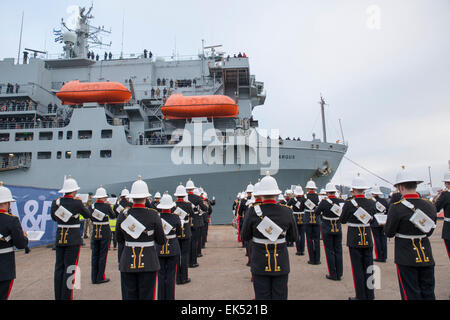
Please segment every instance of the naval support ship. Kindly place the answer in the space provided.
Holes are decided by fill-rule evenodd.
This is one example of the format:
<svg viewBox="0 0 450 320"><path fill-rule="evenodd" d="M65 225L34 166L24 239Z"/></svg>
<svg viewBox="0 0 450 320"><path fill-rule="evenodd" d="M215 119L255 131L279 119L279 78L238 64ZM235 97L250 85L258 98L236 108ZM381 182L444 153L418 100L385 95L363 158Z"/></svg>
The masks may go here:
<svg viewBox="0 0 450 320"><path fill-rule="evenodd" d="M157 57L147 50L141 54L115 57L109 52L95 54L90 48L102 44L97 35L111 31L91 26L92 7L86 12L86 8L79 8L78 23L72 28L62 20L60 31L55 29L56 41L63 43L63 54L49 58L47 54L37 50L25 49L22 63L15 63L14 57L0 60L0 180L10 185L58 189L67 175L77 178L82 193L94 192L101 184L111 193L119 194L122 188L129 188L139 175L148 183L152 193L168 191L173 192L179 183L192 179L196 185L206 190L210 197L215 196L217 202L212 218L212 224L231 224L231 206L238 192L250 182L254 182L268 170L275 175L281 188L287 188L294 184L304 185L312 178L320 188L331 180L347 150L346 143L327 143L325 125L323 141L315 138L311 141L282 140L276 132L268 132L258 127L258 121L253 118L253 109L264 104L266 96L263 82L257 81L250 71L249 58L242 54L230 56L218 51L218 46L203 47L200 55L191 57ZM59 98L63 92L70 92L70 86L82 88L72 96ZM114 90L121 101L105 98L108 89ZM85 93L85 101L74 100L74 95L81 94ZM102 92L93 99L86 98L96 90ZM215 103L222 104L220 111Z"/></svg>

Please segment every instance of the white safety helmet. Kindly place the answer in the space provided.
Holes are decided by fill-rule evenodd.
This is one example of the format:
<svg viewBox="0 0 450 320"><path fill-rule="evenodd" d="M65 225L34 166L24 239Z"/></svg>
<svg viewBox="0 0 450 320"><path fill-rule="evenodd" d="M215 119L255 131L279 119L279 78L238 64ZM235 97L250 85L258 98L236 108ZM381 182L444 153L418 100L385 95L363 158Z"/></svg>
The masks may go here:
<svg viewBox="0 0 450 320"><path fill-rule="evenodd" d="M106 189L101 186L99 186L101 187L97 189L95 195L92 197L96 199L107 198L108 196L106 190Z"/></svg>
<svg viewBox="0 0 450 320"><path fill-rule="evenodd" d="M259 179L257 183L255 183L254 187L253 196L258 197L259 195L260 181Z"/></svg>
<svg viewBox="0 0 450 320"><path fill-rule="evenodd" d="M376 185L372 188L371 193L374 195L383 195L379 186Z"/></svg>
<svg viewBox="0 0 450 320"><path fill-rule="evenodd" d="M0 182L0 203L16 202L16 200L14 200L11 192L10 189L7 188L3 186L3 182Z"/></svg>
<svg viewBox="0 0 450 320"><path fill-rule="evenodd" d="M307 183L305 188L308 189L317 189L317 187L315 183L311 178Z"/></svg>
<svg viewBox="0 0 450 320"><path fill-rule="evenodd" d="M157 192L154 197L156 199L161 199L161 195L160 192Z"/></svg>
<svg viewBox="0 0 450 320"><path fill-rule="evenodd" d="M127 197L130 193L128 189L124 188L121 192L120 197L124 197L123 196Z"/></svg>
<svg viewBox="0 0 450 320"><path fill-rule="evenodd" d="M141 199L146 198L150 196L147 183L143 181L141 176L139 176L137 181L134 182L131 189L130 193L128 197L134 199Z"/></svg>
<svg viewBox="0 0 450 320"><path fill-rule="evenodd" d="M284 197L291 197L291 196L293 193L294 192L290 189L286 189L284 193Z"/></svg>
<svg viewBox="0 0 450 320"><path fill-rule="evenodd" d="M325 189L321 189L319 194L322 195L326 195L326 193Z"/></svg>
<svg viewBox="0 0 450 320"><path fill-rule="evenodd" d="M327 183L325 188L324 191L327 192L338 192L338 191L335 186L335 185L331 183Z"/></svg>
<svg viewBox="0 0 450 320"><path fill-rule="evenodd" d="M174 196L179 197L184 197L188 195L184 186L180 183L180 184L176 189L175 194L174 192Z"/></svg>
<svg viewBox="0 0 450 320"><path fill-rule="evenodd" d="M279 203L281 201L286 201L286 200L283 195L284 194L279 194L278 199Z"/></svg>
<svg viewBox="0 0 450 320"><path fill-rule="evenodd" d="M276 179L271 176L270 175L269 171L267 171L266 175L263 179L262 177L259 188L259 195L261 196L265 196L278 195L282 193L282 192L283 191L279 190L278 185Z"/></svg>
<svg viewBox="0 0 450 320"><path fill-rule="evenodd" d="M249 183L246 189L246 193L252 193L254 192L254 188L253 184Z"/></svg>
<svg viewBox="0 0 450 320"><path fill-rule="evenodd" d="M240 199L244 199L247 198L247 193L246 195L245 191L242 191L240 194Z"/></svg>
<svg viewBox="0 0 450 320"><path fill-rule="evenodd" d="M450 182L450 170L446 172L444 176L443 182Z"/></svg>
<svg viewBox="0 0 450 320"><path fill-rule="evenodd" d="M420 180L417 176L413 175L410 171L406 170L405 166L402 166L402 170L396 174L396 180L394 186L398 186L399 184L409 182L415 182L418 184L422 183L423 181L424 180Z"/></svg>
<svg viewBox="0 0 450 320"><path fill-rule="evenodd" d="M351 187L354 191L355 189L360 190L366 190L371 188L367 186L367 184L364 179L361 178L359 172L356 177L352 180L352 184Z"/></svg>
<svg viewBox="0 0 450 320"><path fill-rule="evenodd" d="M194 189L196 188L192 180L190 179L189 179L186 184L186 189L189 190Z"/></svg>
<svg viewBox="0 0 450 320"><path fill-rule="evenodd" d="M67 193L75 192L73 191L77 191L81 188L78 185L76 180L74 179L69 175L67 179L65 179L63 185L62 189L57 192L62 193L64 194Z"/></svg>
<svg viewBox="0 0 450 320"><path fill-rule="evenodd" d="M168 194L167 190L162 197L161 200L157 206L158 209L170 209L174 207L175 205L175 204L172 199L172 197Z"/></svg>
<svg viewBox="0 0 450 320"><path fill-rule="evenodd" d="M304 192L301 186L297 185L293 191L294 196L303 196L304 194Z"/></svg>

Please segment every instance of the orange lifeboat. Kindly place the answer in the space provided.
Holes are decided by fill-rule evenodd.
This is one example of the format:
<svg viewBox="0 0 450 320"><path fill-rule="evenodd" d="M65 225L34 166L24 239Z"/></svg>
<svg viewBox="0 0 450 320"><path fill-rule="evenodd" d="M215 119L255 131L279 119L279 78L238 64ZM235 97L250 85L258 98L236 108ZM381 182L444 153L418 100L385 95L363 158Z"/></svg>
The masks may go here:
<svg viewBox="0 0 450 320"><path fill-rule="evenodd" d="M61 88L60 92L56 93L57 97L61 100L63 105L76 105L91 102L95 102L101 104L120 104L128 102L131 98L131 93L123 84L116 82L98 82L82 83L79 81L70 81Z"/></svg>
<svg viewBox="0 0 450 320"><path fill-rule="evenodd" d="M191 96L184 96L181 94L172 94L167 100L165 104L161 109L162 112L166 119L183 119L199 117L218 118L233 118L237 116L239 112L239 107L230 97L222 95Z"/></svg>

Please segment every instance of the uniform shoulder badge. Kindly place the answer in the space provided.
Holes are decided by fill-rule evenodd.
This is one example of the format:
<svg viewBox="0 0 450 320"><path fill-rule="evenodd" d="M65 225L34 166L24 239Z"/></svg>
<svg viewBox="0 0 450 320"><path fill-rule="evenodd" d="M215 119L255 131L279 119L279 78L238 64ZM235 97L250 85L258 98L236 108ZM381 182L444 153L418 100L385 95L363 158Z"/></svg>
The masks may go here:
<svg viewBox="0 0 450 320"><path fill-rule="evenodd" d="M394 205L400 204L403 200L402 198L402 200L395 202Z"/></svg>

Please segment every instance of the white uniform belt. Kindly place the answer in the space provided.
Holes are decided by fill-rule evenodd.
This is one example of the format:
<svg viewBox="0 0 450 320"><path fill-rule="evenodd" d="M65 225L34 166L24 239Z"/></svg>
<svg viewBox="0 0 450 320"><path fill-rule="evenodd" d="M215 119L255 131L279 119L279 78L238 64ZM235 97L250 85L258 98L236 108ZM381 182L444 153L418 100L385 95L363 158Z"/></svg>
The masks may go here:
<svg viewBox="0 0 450 320"><path fill-rule="evenodd" d="M172 239L176 238L176 234L171 234L173 235L168 235L167 234L166 239Z"/></svg>
<svg viewBox="0 0 450 320"><path fill-rule="evenodd" d="M80 224L68 225L64 225L58 224L58 228L80 228Z"/></svg>
<svg viewBox="0 0 450 320"><path fill-rule="evenodd" d="M297 212L293 211L293 214L297 214L295 215L301 214L302 215L306 213L304 212Z"/></svg>
<svg viewBox="0 0 450 320"><path fill-rule="evenodd" d="M348 223L348 226L353 227L370 227L370 224L364 224L352 223Z"/></svg>
<svg viewBox="0 0 450 320"><path fill-rule="evenodd" d="M130 247L150 247L154 246L154 241L146 242L130 242L126 241L125 244L125 246Z"/></svg>
<svg viewBox="0 0 450 320"><path fill-rule="evenodd" d="M14 248L12 247L7 247L9 248L0 249L0 254L2 254L12 252L14 251Z"/></svg>
<svg viewBox="0 0 450 320"><path fill-rule="evenodd" d="M252 241L256 243L263 244L281 244L286 242L286 238L278 239L275 241L273 241L266 239L257 238L253 237Z"/></svg>
<svg viewBox="0 0 450 320"><path fill-rule="evenodd" d="M305 209L305 212L313 213L315 210Z"/></svg>
<svg viewBox="0 0 450 320"><path fill-rule="evenodd" d="M94 225L108 225L109 223L109 221L105 222L93 222Z"/></svg>
<svg viewBox="0 0 450 320"><path fill-rule="evenodd" d="M450 222L450 218L444 217L444 221L446 222Z"/></svg>
<svg viewBox="0 0 450 320"><path fill-rule="evenodd" d="M407 239L421 239L427 237L426 235L406 235L397 233L396 232L395 237Z"/></svg>
<svg viewBox="0 0 450 320"><path fill-rule="evenodd" d="M337 218L331 218L323 216L321 217L326 220L333 221L339 220L338 216Z"/></svg>

